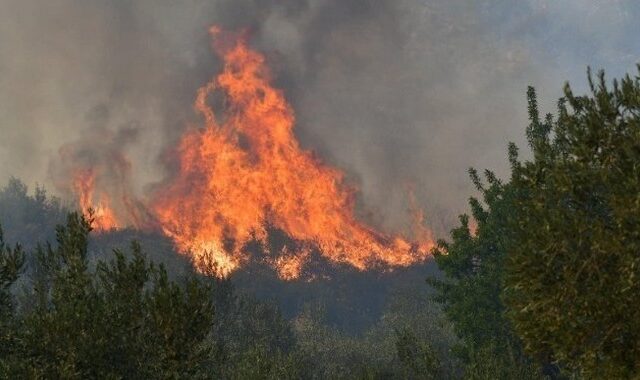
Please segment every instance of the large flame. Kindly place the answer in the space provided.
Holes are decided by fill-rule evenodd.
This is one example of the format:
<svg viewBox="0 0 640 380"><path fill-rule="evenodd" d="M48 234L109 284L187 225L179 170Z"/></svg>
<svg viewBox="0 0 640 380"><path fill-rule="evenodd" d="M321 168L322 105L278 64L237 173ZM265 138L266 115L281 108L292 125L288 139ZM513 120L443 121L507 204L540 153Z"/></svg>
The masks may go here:
<svg viewBox="0 0 640 380"><path fill-rule="evenodd" d="M150 212L133 196L127 183L131 165L118 149L105 150L106 163L101 161L95 166L75 165L75 160L83 155L68 147L60 152L65 159L72 161L73 189L82 210L93 209L94 229L102 231L128 226L139 228L158 227L173 240L181 252L192 255L193 262L206 272L226 276L242 265L248 258L246 247L249 242L256 242L283 279L296 279L315 250L332 262L349 264L363 271L374 263L389 266L407 266L424 259L433 245L430 231L424 227L422 213L416 206L412 190L409 194L417 242L410 242L403 237L383 234L357 220L354 214L354 189L345 185L342 172L323 164L308 151L302 150L293 133L295 119L293 111L281 92L271 86L271 78L263 56L249 48L243 36L225 34L215 27L211 29L215 49L225 62L222 73L198 91L194 108L204 117L204 127L190 129L182 138L172 157L176 160L177 172L162 185L147 204ZM286 246L271 253L268 238L270 228L279 229L296 242L294 247ZM208 104L214 100L223 105L219 114ZM114 211L109 193L114 195L119 213ZM111 183L110 187L100 188L101 183ZM102 174L97 182L97 170Z"/></svg>
<svg viewBox="0 0 640 380"><path fill-rule="evenodd" d="M197 261L205 256L214 262L220 275L227 275L239 267L247 259L243 249L249 241L257 241L267 251L267 228L273 226L302 244L293 252L284 249L272 262L283 278L297 278L310 250L315 249L332 262L347 263L363 271L374 262L392 266L406 266L424 259L432 243L429 238L413 244L401 237L385 235L358 221L354 214L354 190L344 184L342 172L323 164L308 151L302 150L293 133L294 113L281 91L272 87L270 75L263 56L249 48L244 38L225 34L215 27L211 29L215 50L223 57L224 65L222 73L198 91L195 108L204 118L205 127L192 129L185 134L175 152L178 162L178 172L156 194L150 206L164 232L174 240L180 251L190 253ZM218 103L225 104L218 115L209 104L214 95L221 95Z"/></svg>

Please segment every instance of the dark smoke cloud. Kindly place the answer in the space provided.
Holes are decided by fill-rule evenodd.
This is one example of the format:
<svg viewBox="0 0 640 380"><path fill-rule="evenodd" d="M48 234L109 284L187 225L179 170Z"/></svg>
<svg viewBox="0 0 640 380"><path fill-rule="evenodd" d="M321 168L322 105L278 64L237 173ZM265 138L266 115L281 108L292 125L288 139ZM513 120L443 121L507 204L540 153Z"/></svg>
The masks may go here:
<svg viewBox="0 0 640 380"><path fill-rule="evenodd" d="M372 219L388 228L402 228L408 219L406 187L412 184L433 225L440 230L462 209L471 190L465 172L469 166L494 168L504 174L506 142L523 143L526 85L535 84L550 111L564 80L582 84L586 66L604 67L614 76L632 70L640 55L639 25L640 7L635 0L480 0L376 0L210 0L141 0L133 2L98 0L1 0L0 5L0 182L12 175L47 184L57 181L55 166L61 146L72 143L100 149L101 133L136 126L136 143L117 146L132 162L133 191L142 196L148 185L162 179L164 168L157 159L164 148L173 144L188 123L196 120L190 107L196 88L217 72L220 64L210 51L207 29L213 22L230 29L248 28L253 44L267 55L278 85L285 90L298 115L297 134L304 146L317 151L325 160L346 170L351 181L361 187L362 210L373 210ZM95 121L95 109L102 109L110 116Z"/></svg>

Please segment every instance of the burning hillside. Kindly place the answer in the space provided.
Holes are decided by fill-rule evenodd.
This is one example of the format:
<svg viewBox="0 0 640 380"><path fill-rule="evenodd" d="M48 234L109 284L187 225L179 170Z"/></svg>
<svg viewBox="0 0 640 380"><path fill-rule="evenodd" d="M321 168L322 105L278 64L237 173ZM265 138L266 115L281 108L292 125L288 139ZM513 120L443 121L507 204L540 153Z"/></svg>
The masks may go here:
<svg viewBox="0 0 640 380"><path fill-rule="evenodd" d="M222 73L198 90L194 108L203 116L204 125L187 131L170 154L178 170L163 182L144 203L154 223L132 223L137 228L154 226L172 239L180 251L192 256L196 263L206 261L213 262L221 276L231 273L250 259L246 251L247 243L256 242L283 279L296 279L313 249L334 263L347 263L363 271L374 263L390 266L407 266L425 259L433 244L429 233L421 229L416 243L402 237L384 234L357 220L354 213L354 189L345 184L343 173L322 163L312 153L301 148L293 133L295 118L293 111L280 90L273 88L264 56L250 49L244 36L225 33L215 27L211 29L214 49L224 61ZM120 227L141 219L123 214L139 208L123 206L119 213L111 209L107 193L99 190L94 171L84 168L73 175L73 190L82 209L92 206L96 214L96 229L103 230ZM270 252L267 240L269 228L279 229L296 242L295 246L286 246L279 252ZM224 104L214 110L213 104Z"/></svg>

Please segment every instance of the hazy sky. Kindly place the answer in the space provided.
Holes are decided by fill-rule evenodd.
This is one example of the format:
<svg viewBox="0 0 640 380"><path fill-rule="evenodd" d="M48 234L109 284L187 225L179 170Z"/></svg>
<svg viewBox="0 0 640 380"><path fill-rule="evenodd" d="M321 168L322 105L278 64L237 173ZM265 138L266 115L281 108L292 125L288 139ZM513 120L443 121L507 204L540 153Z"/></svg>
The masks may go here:
<svg viewBox="0 0 640 380"><path fill-rule="evenodd" d="M191 107L196 89L217 72L220 63L209 48L208 26L215 23L230 29L250 28L253 46L265 53L277 81L295 108L298 120L296 133L305 147L315 150L327 162L343 169L361 190L360 203L373 221L390 228L401 228L406 219L406 183L413 183L419 200L437 229L463 209L472 189L466 175L467 167L492 168L503 174L506 167L506 143L513 140L522 146L526 121L526 86L534 84L547 111L551 111L565 79L584 91L586 67L605 68L612 77L633 71L640 60L640 2L633 0L368 0L183 0L149 0L127 1L99 0L0 0L0 184L13 174L30 184L43 183L53 191L61 189L65 171L59 155L60 148L76 149L78 156L99 164L121 153L131 158L135 190L139 195L164 176L158 155L179 136L189 123L198 122Z"/></svg>

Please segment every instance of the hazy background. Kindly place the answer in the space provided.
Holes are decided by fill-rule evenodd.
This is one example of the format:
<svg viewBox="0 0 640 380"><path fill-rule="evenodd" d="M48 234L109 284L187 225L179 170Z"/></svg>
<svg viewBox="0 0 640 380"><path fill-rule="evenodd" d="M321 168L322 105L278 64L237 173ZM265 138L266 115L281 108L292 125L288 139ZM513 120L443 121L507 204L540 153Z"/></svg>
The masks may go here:
<svg viewBox="0 0 640 380"><path fill-rule="evenodd" d="M316 151L327 162L343 169L361 190L359 201L369 220L390 229L401 229L407 221L406 186L412 183L432 225L440 232L463 209L472 190L466 174L467 167L492 168L503 174L506 167L506 145L509 140L523 145L526 116L526 85L535 85L546 111L551 111L565 79L581 92L584 88L586 67L606 68L611 78L633 70L640 57L640 2L633 0L375 0L253 0L121 0L0 0L0 184L15 175L30 184L41 183L64 196L66 164L60 157L61 148L79 160L107 166L114 157L128 156L134 191L140 196L165 175L158 155L178 138L188 123L197 121L191 107L196 89L217 72L220 63L211 51L207 27L215 23L230 29L249 28L253 46L266 54L278 86L284 89L298 116L296 133L305 147Z"/></svg>

